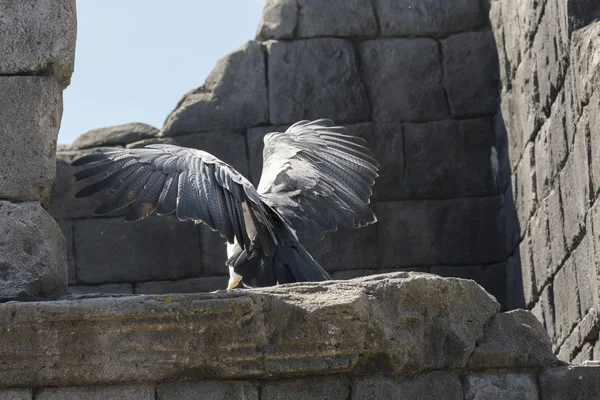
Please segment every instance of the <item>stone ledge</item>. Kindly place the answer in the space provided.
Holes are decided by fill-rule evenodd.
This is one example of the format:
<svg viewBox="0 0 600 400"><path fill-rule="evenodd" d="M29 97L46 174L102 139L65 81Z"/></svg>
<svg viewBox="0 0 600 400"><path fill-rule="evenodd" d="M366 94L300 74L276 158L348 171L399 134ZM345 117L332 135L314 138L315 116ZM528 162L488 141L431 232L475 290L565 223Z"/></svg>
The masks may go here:
<svg viewBox="0 0 600 400"><path fill-rule="evenodd" d="M472 280L450 279L427 274L402 272L368 277L347 281L334 281L318 284L295 284L265 289L222 291L203 294L105 297L99 298L82 297L53 302L19 303L0 304L0 387L32 387L152 382L176 379L260 379L345 373L360 375L381 373L408 377L430 370L464 370L490 322L498 314L499 304ZM506 343L507 351L513 352L520 343ZM494 363L493 368L504 367Z"/></svg>

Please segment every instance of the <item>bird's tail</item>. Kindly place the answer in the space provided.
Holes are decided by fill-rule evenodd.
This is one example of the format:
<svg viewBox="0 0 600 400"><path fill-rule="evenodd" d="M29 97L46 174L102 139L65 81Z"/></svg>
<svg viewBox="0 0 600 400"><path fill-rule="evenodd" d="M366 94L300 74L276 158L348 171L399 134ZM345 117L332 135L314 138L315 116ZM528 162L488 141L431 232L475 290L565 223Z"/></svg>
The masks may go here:
<svg viewBox="0 0 600 400"><path fill-rule="evenodd" d="M245 249L239 256L228 259L228 265L232 266L235 272L243 277L242 281L246 286L259 287L296 282L321 281L332 279L329 275L298 241L295 236L287 226L276 230L279 241L272 256L267 256L255 252L250 258L246 257Z"/></svg>

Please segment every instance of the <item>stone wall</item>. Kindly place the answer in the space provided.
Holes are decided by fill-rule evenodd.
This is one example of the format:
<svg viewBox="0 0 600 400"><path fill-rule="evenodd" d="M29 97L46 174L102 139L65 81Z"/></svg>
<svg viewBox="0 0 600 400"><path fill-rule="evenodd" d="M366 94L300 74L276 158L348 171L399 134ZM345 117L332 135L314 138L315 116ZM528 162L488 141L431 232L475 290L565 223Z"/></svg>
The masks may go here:
<svg viewBox="0 0 600 400"><path fill-rule="evenodd" d="M366 138L382 166L375 188L374 205L380 222L360 230L342 230L320 242L305 242L306 246L333 276L341 279L381 272L408 269L476 279L508 307L519 305L518 284L518 260L510 258L515 247L507 241L516 227L509 182L505 132L493 129L498 102L498 62L486 8L477 0L467 0L454 3L438 0L413 7L412 2L379 0L335 1L267 1L255 41L249 42L221 59L202 87L188 92L169 116L160 131L139 125L90 132L59 154L57 179L50 208L69 240L70 280L72 292L102 291L136 293L193 292L220 289L226 285L225 242L210 231L164 217L126 226L120 217L91 218L101 196L84 200L72 198L76 189L68 162L81 152L99 145L138 146L159 141L203 149L230 163L255 183L259 180L262 161L262 139L267 132L280 130L301 119L329 118L348 127L351 132Z"/></svg>
<svg viewBox="0 0 600 400"><path fill-rule="evenodd" d="M600 357L600 343L598 339L600 219L598 196L600 185L600 57L600 3L594 1L554 0L523 2L517 8L512 1L491 1L491 21L498 48L502 81L502 106L497 120L503 120L508 132L514 197L520 226L519 249L525 300L527 305L544 324L552 339L554 350L562 360L575 362Z"/></svg>
<svg viewBox="0 0 600 400"><path fill-rule="evenodd" d="M65 241L56 223L46 211L55 174L56 142L62 115L62 91L69 83L73 69L76 33L75 0L26 0L20 1L0 0L0 301L15 300L52 299L65 294L67 287L67 270Z"/></svg>
<svg viewBox="0 0 600 400"><path fill-rule="evenodd" d="M167 400L192 399L242 399L247 400L296 399L385 400L390 399L423 400L453 399L524 400L593 400L600 392L600 367L569 367L561 364L553 353L549 336L530 311L519 310L499 314L500 304L473 281L416 273L396 273L343 281L297 284L261 289L217 293L106 297L77 297L57 302L0 304L0 398L16 400L82 399Z"/></svg>

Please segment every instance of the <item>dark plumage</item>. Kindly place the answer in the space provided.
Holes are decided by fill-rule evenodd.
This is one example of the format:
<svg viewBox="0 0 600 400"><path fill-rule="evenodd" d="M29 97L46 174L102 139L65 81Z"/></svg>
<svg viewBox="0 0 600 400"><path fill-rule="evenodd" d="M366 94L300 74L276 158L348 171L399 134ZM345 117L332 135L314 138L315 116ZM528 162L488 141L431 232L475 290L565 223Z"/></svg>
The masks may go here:
<svg viewBox="0 0 600 400"><path fill-rule="evenodd" d="M315 122L301 121L293 125L284 133L269 133L264 140L264 165L258 190L229 165L204 151L163 144L150 145L140 149L103 149L73 161L72 166L86 166L75 174L77 181L102 174L103 179L82 189L75 197L89 196L106 189L110 189L110 196L95 212L100 215L127 207L126 221L140 220L154 213L161 215L175 213L179 219L204 223L229 241L227 265L231 276L229 288L234 287L242 277L245 285L261 286L300 281L318 281L330 278L298 241L296 233L317 239L341 226L358 228L377 221L368 205L378 168L378 164L363 139L346 134L345 128L334 126L332 121L323 119Z"/></svg>

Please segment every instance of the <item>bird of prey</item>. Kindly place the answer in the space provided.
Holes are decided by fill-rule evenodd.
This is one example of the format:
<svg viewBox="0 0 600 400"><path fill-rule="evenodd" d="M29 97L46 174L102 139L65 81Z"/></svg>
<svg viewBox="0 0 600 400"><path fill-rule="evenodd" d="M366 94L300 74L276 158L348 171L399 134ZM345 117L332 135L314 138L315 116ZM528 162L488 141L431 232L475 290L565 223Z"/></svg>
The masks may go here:
<svg viewBox="0 0 600 400"><path fill-rule="evenodd" d="M297 234L320 240L326 232L335 231L339 226L359 228L377 221L369 205L373 182L378 175L378 163L362 138L348 135L346 129L326 119L313 121L299 121L283 132L268 133L264 139L263 168L258 189L225 162L204 151L167 144L155 144L133 149L104 148L75 160L71 165L87 167L75 173L76 181L100 175L103 179L84 187L75 197L86 197L110 188L110 197L94 212L98 216L130 206L125 221L136 221L153 214L164 215L175 213L178 219L204 223L226 239L230 277L227 289L245 286L264 286L305 281L320 281L330 279L327 273L299 242Z"/></svg>

